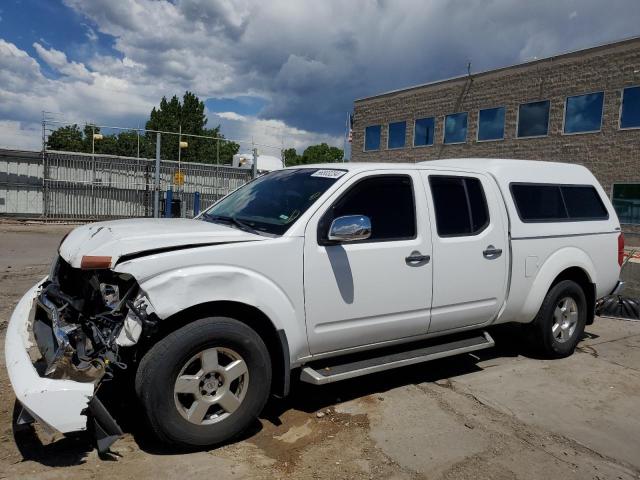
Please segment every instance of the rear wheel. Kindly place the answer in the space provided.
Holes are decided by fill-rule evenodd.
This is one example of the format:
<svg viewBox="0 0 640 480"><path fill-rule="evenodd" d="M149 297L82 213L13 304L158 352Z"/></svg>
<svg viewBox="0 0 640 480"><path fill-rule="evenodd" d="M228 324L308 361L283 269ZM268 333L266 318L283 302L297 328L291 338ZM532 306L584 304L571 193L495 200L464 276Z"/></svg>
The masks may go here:
<svg viewBox="0 0 640 480"><path fill-rule="evenodd" d="M237 320L223 317L200 319L172 333L153 346L141 361L136 377L136 392L142 404L154 433L164 442L186 446L207 446L225 442L242 432L255 420L267 401L271 382L271 366L269 354L263 341L254 330Z"/></svg>
<svg viewBox="0 0 640 480"><path fill-rule="evenodd" d="M587 315L587 304L584 292L576 282L569 280L565 280L556 284L549 290L533 323L534 336L536 345L544 355L553 358L562 358L572 354L584 331Z"/></svg>

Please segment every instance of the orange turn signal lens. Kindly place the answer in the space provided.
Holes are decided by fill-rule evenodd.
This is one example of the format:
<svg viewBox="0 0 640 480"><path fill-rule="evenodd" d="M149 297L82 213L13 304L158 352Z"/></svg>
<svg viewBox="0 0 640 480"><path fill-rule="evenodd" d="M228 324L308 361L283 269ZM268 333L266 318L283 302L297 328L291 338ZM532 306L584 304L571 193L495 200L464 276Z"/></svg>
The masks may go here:
<svg viewBox="0 0 640 480"><path fill-rule="evenodd" d="M81 269L103 269L110 268L112 259L112 257L108 256L83 256L81 262Z"/></svg>

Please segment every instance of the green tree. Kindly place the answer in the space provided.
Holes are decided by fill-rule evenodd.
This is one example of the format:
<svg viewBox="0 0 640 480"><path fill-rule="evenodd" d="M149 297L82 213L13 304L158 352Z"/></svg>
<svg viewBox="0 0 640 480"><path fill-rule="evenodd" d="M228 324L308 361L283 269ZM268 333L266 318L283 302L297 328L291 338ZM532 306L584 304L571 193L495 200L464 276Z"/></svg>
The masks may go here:
<svg viewBox="0 0 640 480"><path fill-rule="evenodd" d="M343 151L339 148L330 146L326 143L322 143L317 145L312 145L306 148L303 153L299 163L303 164L324 163L341 162L343 158Z"/></svg>
<svg viewBox="0 0 640 480"><path fill-rule="evenodd" d="M234 142L205 138L191 137L187 135L195 135L219 138L224 138L220 132L220 125L213 128L207 128L208 120L204 112L205 108L204 104L195 94L186 91L181 102L176 95L169 100L163 97L158 108L152 108L149 120L146 124L146 129L159 131L176 132L180 130L186 135L181 140L188 142L188 147L181 151L181 159L185 161L194 161L206 163L215 163L219 157L220 163L230 163L234 154L238 152L240 146ZM177 159L179 137L175 135L161 134L161 158ZM147 140L155 145L155 133L147 133Z"/></svg>
<svg viewBox="0 0 640 480"><path fill-rule="evenodd" d="M74 125L60 127L51 133L48 138L47 144L47 148L54 150L81 152L85 152L83 133L77 124L72 124Z"/></svg>
<svg viewBox="0 0 640 480"><path fill-rule="evenodd" d="M299 165L300 163L300 158L301 158L297 153L296 149L294 148L288 148L283 151L283 157L285 165L286 166L290 166Z"/></svg>
<svg viewBox="0 0 640 480"><path fill-rule="evenodd" d="M314 145L312 145L306 148L301 156L298 154L295 148L288 148L283 151L283 155L286 166L290 166L306 164L342 162L343 156L343 151L339 148L330 146L325 143Z"/></svg>
<svg viewBox="0 0 640 480"><path fill-rule="evenodd" d="M207 128L207 119L204 104L195 94L186 91L181 101L176 95L169 100L163 97L158 107L154 107L145 126L147 130L179 133L180 127L185 135L182 140L188 142L188 147L181 150L181 160L188 162L213 163L227 164L232 162L232 157L239 151L239 144L225 139L220 130L220 125L213 128ZM103 139L95 141L95 153L128 156L137 156L139 141L140 157L155 158L156 132L148 132L138 138L136 131L121 131L117 133L103 135ZM68 126L63 126L52 132L49 136L47 145L49 149L90 153L92 149L92 133L100 133L100 129L89 124L82 129L76 124ZM177 160L179 136L174 134L161 134L161 158ZM207 138L191 137L187 134L211 137Z"/></svg>

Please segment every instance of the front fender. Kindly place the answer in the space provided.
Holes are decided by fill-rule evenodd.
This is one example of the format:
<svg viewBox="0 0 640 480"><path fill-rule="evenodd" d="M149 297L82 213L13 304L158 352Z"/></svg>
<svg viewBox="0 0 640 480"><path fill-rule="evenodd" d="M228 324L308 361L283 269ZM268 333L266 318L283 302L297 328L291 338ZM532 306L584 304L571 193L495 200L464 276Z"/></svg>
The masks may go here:
<svg viewBox="0 0 640 480"><path fill-rule="evenodd" d="M589 256L581 249L574 247L566 247L556 251L548 257L539 269L524 303L522 314L523 318L533 319L537 314L546 295L557 276L565 270L569 268L576 267L580 268L586 273L589 278L591 283L597 283L596 272L595 266Z"/></svg>
<svg viewBox="0 0 640 480"><path fill-rule="evenodd" d="M204 265L182 268L162 273L144 281L140 286L147 296L159 318L164 319L193 306L216 301L232 301L252 306L263 312L273 323L277 330L285 330L290 346L297 346L302 351L291 351L292 358L308 355L308 348L303 347L306 343L306 334L302 311L297 313L293 300L277 284L267 277L251 269L221 265Z"/></svg>

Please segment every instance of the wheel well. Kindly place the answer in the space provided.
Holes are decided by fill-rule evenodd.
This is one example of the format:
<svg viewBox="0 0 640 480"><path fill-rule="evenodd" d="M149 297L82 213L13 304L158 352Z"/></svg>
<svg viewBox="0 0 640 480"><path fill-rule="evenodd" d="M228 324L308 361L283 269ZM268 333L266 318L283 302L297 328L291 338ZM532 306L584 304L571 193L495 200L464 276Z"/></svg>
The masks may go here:
<svg viewBox="0 0 640 480"><path fill-rule="evenodd" d="M172 332L197 319L213 316L224 316L233 318L245 324L254 330L264 341L270 355L272 367L272 379L271 394L283 397L288 394L290 382L290 361L288 344L285 331L276 329L272 321L260 310L256 307L238 302L228 301L216 301L196 305L175 314L159 322L158 330L148 342L148 348Z"/></svg>
<svg viewBox="0 0 640 480"><path fill-rule="evenodd" d="M587 303L587 324L589 325L593 323L595 314L596 289L594 284L589 277L589 276L581 267L571 267L560 273L554 280L550 288L550 289L558 283L565 280L571 280L580 285L583 290L584 291Z"/></svg>

